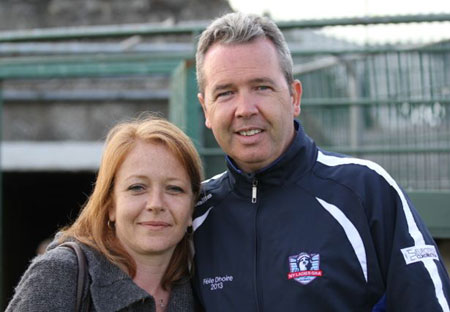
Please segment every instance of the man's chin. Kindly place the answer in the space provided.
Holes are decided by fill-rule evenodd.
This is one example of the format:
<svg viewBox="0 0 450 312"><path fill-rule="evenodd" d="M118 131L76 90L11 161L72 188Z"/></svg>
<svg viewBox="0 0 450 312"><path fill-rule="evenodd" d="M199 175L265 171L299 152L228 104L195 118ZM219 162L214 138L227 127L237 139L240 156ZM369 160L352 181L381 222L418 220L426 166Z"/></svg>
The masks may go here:
<svg viewBox="0 0 450 312"><path fill-rule="evenodd" d="M260 153L253 153L249 155L239 155L240 157L235 158L231 157L236 163L239 167L241 169L248 173L250 172L254 172L265 167L271 163L269 162L267 157L265 157Z"/></svg>

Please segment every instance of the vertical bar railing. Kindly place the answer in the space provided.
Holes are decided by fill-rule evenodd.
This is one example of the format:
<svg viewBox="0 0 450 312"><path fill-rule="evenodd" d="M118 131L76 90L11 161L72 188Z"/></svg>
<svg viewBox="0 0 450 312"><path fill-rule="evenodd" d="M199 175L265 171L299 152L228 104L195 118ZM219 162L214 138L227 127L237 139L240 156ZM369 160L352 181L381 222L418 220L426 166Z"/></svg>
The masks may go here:
<svg viewBox="0 0 450 312"><path fill-rule="evenodd" d="M2 145L3 137L2 139L3 111L2 80L0 80L0 276L4 276L3 257L4 256L3 249L3 239L4 239L3 235L4 231L3 220L3 185L2 178L3 174L2 159ZM4 281L3 278L0 278L0 308L4 306L4 302L5 302L3 285Z"/></svg>
<svg viewBox="0 0 450 312"><path fill-rule="evenodd" d="M358 88L357 84L356 71L353 64L350 62L346 63L346 68L348 79L348 93L350 101L350 125L349 129L350 141L350 147L356 150L360 146L361 140L361 129L362 125L361 116L361 105L354 105L354 102L358 100L359 96Z"/></svg>

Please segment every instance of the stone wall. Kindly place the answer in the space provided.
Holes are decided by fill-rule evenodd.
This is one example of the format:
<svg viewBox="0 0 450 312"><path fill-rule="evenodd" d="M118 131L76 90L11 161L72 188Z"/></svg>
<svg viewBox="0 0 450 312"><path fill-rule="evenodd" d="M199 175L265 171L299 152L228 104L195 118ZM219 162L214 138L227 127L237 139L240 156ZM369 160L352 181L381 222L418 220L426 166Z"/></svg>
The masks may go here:
<svg viewBox="0 0 450 312"><path fill-rule="evenodd" d="M148 77L101 78L97 79L91 78L28 80L8 80L3 83L3 92L4 99L2 129L2 141L98 141L104 139L107 131L117 122L125 119L137 117L141 113L147 111L156 113L161 116L168 118L168 77ZM133 98L114 98L117 91L126 94L134 93L157 94L162 93L167 96L152 97L148 96L137 100ZM64 96L40 101L39 96L44 97L49 94ZM22 95L20 100L12 100L8 94L15 94ZM22 94L28 94L37 95L37 99L25 99ZM99 100L98 93L109 94L109 97L102 96ZM75 99L68 95L74 95Z"/></svg>

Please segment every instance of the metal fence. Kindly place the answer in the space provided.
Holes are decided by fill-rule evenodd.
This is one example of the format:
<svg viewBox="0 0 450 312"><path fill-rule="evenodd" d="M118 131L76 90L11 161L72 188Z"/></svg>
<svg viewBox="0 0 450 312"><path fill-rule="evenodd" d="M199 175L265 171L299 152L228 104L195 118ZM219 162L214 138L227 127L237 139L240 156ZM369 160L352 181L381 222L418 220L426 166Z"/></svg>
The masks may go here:
<svg viewBox="0 0 450 312"><path fill-rule="evenodd" d="M341 52L327 67L313 71L297 73L304 86L302 121L306 129L320 145L328 149L374 160L383 166L399 181L402 186L410 190L450 190L450 47L447 43L422 48L394 49L381 49L359 54Z"/></svg>

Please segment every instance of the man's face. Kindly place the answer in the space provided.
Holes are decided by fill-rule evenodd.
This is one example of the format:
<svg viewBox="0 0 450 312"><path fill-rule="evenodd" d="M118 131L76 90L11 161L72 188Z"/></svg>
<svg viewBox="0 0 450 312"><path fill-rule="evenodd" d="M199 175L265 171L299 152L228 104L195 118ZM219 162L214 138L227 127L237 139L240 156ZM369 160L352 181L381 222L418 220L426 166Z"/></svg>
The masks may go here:
<svg viewBox="0 0 450 312"><path fill-rule="evenodd" d="M207 127L211 129L219 145L237 164L244 172L252 172L267 166L279 157L287 148L294 136L293 120L300 112L301 85L299 81L295 81L289 86L281 70L276 50L272 42L265 38L260 38L250 43L226 45L217 43L210 47L205 56L203 70L205 81L205 93L197 95L205 113Z"/></svg>

